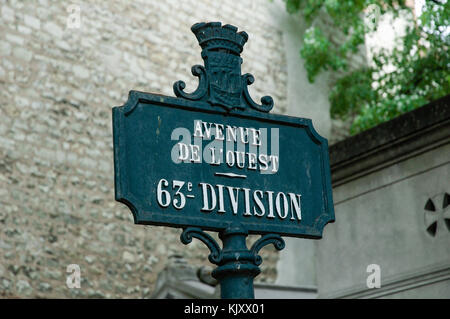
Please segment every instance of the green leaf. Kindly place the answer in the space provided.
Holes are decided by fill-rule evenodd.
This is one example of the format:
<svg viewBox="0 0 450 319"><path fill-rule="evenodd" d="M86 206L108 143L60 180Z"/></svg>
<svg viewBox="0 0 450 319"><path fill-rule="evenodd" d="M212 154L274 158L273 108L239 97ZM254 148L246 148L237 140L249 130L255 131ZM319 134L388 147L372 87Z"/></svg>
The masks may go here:
<svg viewBox="0 0 450 319"><path fill-rule="evenodd" d="M301 13L307 22L311 23L318 17L329 21L333 24L322 30L323 23L313 24L303 35L303 44L300 54L305 63L308 79L311 83L323 71L339 72L337 81L333 86L329 97L331 106L330 111L332 118L353 118L350 134L355 134L421 106L433 100L450 94L450 1L445 0L435 1L426 1L422 11L422 15L415 20L411 8L407 6L405 0L285 0L288 13ZM387 14L397 17L402 17L406 22L405 32L396 45L390 50L382 49L376 52L371 52L372 61L367 61L367 67L344 73L348 69L354 55L360 54L361 45L364 45L367 33L377 29L381 16ZM380 16L374 16L371 27L367 25L363 17L365 12L370 12L375 7ZM336 41L335 37L339 33L346 35L343 40Z"/></svg>

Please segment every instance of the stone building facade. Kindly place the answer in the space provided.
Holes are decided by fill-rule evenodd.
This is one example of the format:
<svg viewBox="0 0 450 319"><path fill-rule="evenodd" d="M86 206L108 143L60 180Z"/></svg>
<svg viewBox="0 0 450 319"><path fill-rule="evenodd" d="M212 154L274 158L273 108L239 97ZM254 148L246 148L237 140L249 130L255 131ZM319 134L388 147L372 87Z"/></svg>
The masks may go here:
<svg viewBox="0 0 450 319"><path fill-rule="evenodd" d="M286 15L282 1L250 0L242 1L152 0L124 1L65 1L39 0L35 1L1 0L0 9L0 297L36 298L73 297L141 298L150 297L158 274L165 266L170 255L182 255L190 265L207 265L207 249L198 241L184 247L179 240L180 230L162 227L138 226L133 224L132 215L126 207L114 201L111 107L124 104L131 89L173 96L172 85L176 80L185 80L188 92L195 88L198 80L190 74L190 67L201 62L200 49L190 29L191 24L202 21L218 21L235 25L250 35L244 50L242 71L252 73L257 81L248 89L257 102L263 95L271 95L276 103L273 112L312 118L319 132L328 138L330 130L327 77L323 76L313 85L309 84L298 53L301 45L299 34L304 26L298 18ZM261 251L264 261L258 281L270 283L276 281L278 254L272 247ZM72 264L80 265L81 288L69 289L65 283L70 274L67 267Z"/></svg>
<svg viewBox="0 0 450 319"><path fill-rule="evenodd" d="M323 239L316 243L316 269L319 298L450 298L450 95L337 143L330 148L330 154L336 222L325 228Z"/></svg>

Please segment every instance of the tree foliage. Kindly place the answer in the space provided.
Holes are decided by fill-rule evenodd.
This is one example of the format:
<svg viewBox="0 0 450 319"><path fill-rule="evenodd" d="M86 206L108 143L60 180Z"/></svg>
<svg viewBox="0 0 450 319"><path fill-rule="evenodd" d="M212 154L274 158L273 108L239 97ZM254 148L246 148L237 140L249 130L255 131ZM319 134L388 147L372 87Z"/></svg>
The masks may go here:
<svg viewBox="0 0 450 319"><path fill-rule="evenodd" d="M408 7L403 0L285 0L288 13L301 13L309 25L303 37L304 44L299 54L304 59L309 81L313 83L317 75L324 71L338 72L339 76L330 93L331 113L332 118L354 118L350 133L357 133L425 104L440 97L450 94L450 56L449 52L450 26L449 22L450 10L449 0L426 1L419 18L414 16L413 8ZM404 34L397 38L394 48L375 50L368 55L373 58L363 68L350 68L351 57L358 53L367 36L376 31L381 20L388 16L396 18L400 17L406 21ZM319 15L325 15L332 25L324 27L314 22ZM342 40L336 41L336 29L342 34Z"/></svg>

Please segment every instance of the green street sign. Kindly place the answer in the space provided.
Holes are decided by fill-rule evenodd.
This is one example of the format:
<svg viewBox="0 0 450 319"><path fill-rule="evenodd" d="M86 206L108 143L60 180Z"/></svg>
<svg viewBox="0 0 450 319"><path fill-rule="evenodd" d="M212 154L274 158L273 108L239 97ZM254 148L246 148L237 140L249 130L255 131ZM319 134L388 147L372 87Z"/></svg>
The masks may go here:
<svg viewBox="0 0 450 319"><path fill-rule="evenodd" d="M127 102L122 106L113 108L114 159L115 167L115 199L126 204L133 213L135 223L185 228L190 227L222 232L232 225L238 225L249 233L260 234L275 234L294 237L321 238L323 229L326 224L334 221L334 214L327 141L314 130L311 120L268 113L273 107L272 97L264 96L258 105L250 97L247 87L255 81L251 74L241 74L241 52L248 37L245 32L238 32L235 27L218 23L199 23L191 27L202 48L203 66L197 65L192 68L192 74L198 77L200 86L192 93L184 92L185 85L181 80L174 84L175 97L131 91Z"/></svg>

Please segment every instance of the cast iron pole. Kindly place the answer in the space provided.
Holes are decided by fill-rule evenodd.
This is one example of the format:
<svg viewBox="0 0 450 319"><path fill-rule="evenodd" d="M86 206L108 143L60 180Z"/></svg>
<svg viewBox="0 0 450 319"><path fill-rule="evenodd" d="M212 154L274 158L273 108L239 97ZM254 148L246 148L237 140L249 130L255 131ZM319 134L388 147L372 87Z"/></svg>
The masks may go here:
<svg viewBox="0 0 450 319"><path fill-rule="evenodd" d="M258 254L259 250L264 246L272 243L276 249L280 250L285 247L285 243L281 236L274 234L268 234L264 235L253 244L250 250L247 248L246 241L248 233L240 224L232 225L218 235L224 244L222 250L215 240L209 235L198 228L186 228L181 235L181 241L185 244L191 243L193 237L197 238L206 244L210 250L209 260L218 266L211 275L219 281L221 288L221 298L226 299L251 299L255 298L253 280L261 272L259 266L262 262L262 258Z"/></svg>

